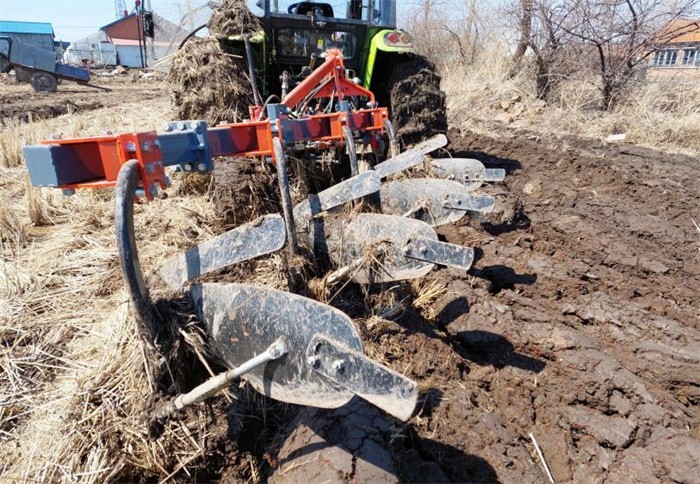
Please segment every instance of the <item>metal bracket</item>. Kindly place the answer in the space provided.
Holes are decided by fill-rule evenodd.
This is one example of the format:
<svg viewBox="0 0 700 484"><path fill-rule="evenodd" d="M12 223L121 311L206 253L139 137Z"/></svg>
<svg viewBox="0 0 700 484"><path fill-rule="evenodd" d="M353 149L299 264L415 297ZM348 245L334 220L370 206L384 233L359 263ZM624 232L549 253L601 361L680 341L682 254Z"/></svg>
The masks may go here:
<svg viewBox="0 0 700 484"><path fill-rule="evenodd" d="M307 361L314 371L388 413L403 421L407 421L411 416L416 406L418 393L417 384L413 381L390 369L368 358L362 353L348 348L340 343L320 334L316 334L311 340L306 351Z"/></svg>
<svg viewBox="0 0 700 484"><path fill-rule="evenodd" d="M179 165L178 170L186 172L196 171L205 172L213 170L213 162L211 149L207 134L207 122L199 120L181 121L163 123L164 133L159 134L159 142L163 155L163 161L165 166Z"/></svg>
<svg viewBox="0 0 700 484"><path fill-rule="evenodd" d="M474 262L474 251L472 248L446 243L431 239L423 238L425 239L415 239L408 242L403 250L403 255L408 258L430 263L443 265L460 269L468 270Z"/></svg>

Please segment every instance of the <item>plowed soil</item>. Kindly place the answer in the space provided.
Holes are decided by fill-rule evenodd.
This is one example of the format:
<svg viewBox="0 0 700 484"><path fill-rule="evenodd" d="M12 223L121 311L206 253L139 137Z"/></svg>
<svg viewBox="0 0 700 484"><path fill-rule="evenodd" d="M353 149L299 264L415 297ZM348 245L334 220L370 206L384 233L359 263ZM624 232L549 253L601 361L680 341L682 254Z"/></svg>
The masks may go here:
<svg viewBox="0 0 700 484"><path fill-rule="evenodd" d="M272 479L282 483L340 479L362 481L463 481L544 482L548 480L533 443L537 442L555 482L696 482L700 473L700 432L698 428L700 393L700 333L698 329L700 277L700 232L693 222L699 219L697 160L627 145L608 146L575 138L545 140L520 132L495 139L468 132L451 132L450 156L480 158L487 166L507 168L507 182L483 190L498 196L499 212L440 230L447 241L477 247L478 259L467 278L445 268L428 277L449 281L449 292L436 303L437 317L431 322L410 309L394 320L363 328L368 353L419 382L423 391L422 409L405 429L356 402L352 407L364 415L355 426L344 408L337 412L304 411L277 457Z"/></svg>
<svg viewBox="0 0 700 484"><path fill-rule="evenodd" d="M0 75L0 118L5 122L14 118L21 122L32 120L46 119L69 113L75 113L103 108L115 107L136 101L147 101L164 95L161 82L155 81L137 81L131 82L127 81L138 74L124 74L116 78L104 78L93 75L92 83L105 88L105 90L95 88L66 81L60 83L57 91L53 93L35 92L28 83L17 84L14 79L7 75Z"/></svg>
<svg viewBox="0 0 700 484"><path fill-rule="evenodd" d="M257 395L228 405L228 417L213 425L200 459L174 477L180 481L240 481L315 482L338 481L371 482L394 481L548 482L544 467L535 450L536 441L556 482L700 482L700 302L700 216L698 159L626 145L607 146L577 138L540 138L530 133L507 131L497 138L452 130L449 147L437 156L471 157L507 170L506 182L480 190L497 196L497 212L438 229L445 241L475 247L478 259L468 274L444 268L433 271L427 278L448 283L448 288L427 314L409 305L400 313L369 325L366 318L378 307L374 302L394 291L402 297L407 286L375 288L367 293L351 283L333 303L357 320L369 355L420 383L420 408L408 424L402 424L359 400L333 412L275 404ZM35 118L66 113L70 102L83 109L120 104L126 95L145 100L163 94L159 87L147 92L116 86L110 94L64 83L51 98L28 91L0 94L3 117ZM125 476L137 480L154 476ZM220 397L213 408L225 405Z"/></svg>

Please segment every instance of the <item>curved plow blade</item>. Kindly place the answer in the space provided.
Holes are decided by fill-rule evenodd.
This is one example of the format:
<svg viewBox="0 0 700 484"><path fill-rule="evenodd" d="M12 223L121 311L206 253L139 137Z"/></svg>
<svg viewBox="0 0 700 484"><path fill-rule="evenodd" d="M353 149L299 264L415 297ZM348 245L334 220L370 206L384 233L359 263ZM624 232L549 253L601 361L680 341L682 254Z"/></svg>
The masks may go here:
<svg viewBox="0 0 700 484"><path fill-rule="evenodd" d="M417 389L415 383L364 356L361 339L351 319L343 313L319 302L296 295L263 287L238 284L204 284L193 286L191 291L199 317L207 324L211 346L228 367L238 367L260 354L277 341L283 341L287 352L283 357L254 368L243 376L257 391L279 401L322 408L336 408L345 404L356 394L398 418L407 419L414 410L417 399Z"/></svg>
<svg viewBox="0 0 700 484"><path fill-rule="evenodd" d="M160 270L161 277L171 290L177 290L186 282L205 274L231 265L280 250L284 245L286 238L286 228L282 216L274 214L261 217L257 219L207 241L167 260Z"/></svg>
<svg viewBox="0 0 700 484"><path fill-rule="evenodd" d="M311 196L306 200L296 205L293 211L295 221L301 225L306 225L313 216L341 205L348 202L358 199L376 192L380 189L381 182L378 174L372 171L367 171L335 185L317 194Z"/></svg>
<svg viewBox="0 0 700 484"><path fill-rule="evenodd" d="M388 215L363 213L348 218L328 217L318 222L313 240L316 253L330 258L334 265L341 268L337 271L348 273L350 278L360 283L377 283L403 280L421 277L430 272L436 263L468 269L472 265L463 263L470 258L458 253L448 251L428 250L422 251L411 242L420 241L432 248L436 248L444 246L459 247L439 242L436 233L428 224L418 220ZM461 247L467 254L472 253L472 249Z"/></svg>
<svg viewBox="0 0 700 484"><path fill-rule="evenodd" d="M403 153L387 160L374 166L374 171L378 173L381 179L388 176L408 169L418 165L423 162L425 155L430 153L447 145L448 141L445 135L438 135L417 145Z"/></svg>
<svg viewBox="0 0 700 484"><path fill-rule="evenodd" d="M422 179L410 179L386 183L382 187L380 191L380 206L382 213L419 219L433 226L437 226L456 222L468 212L489 213L494 209L495 199L489 196L477 196L471 195L464 185L454 181L428 178Z"/></svg>
<svg viewBox="0 0 700 484"><path fill-rule="evenodd" d="M488 169L479 161L475 159L471 159L454 158L452 159L438 159L430 161L435 175L462 183L470 191L476 190L485 182L501 182L505 179L506 173L504 169Z"/></svg>

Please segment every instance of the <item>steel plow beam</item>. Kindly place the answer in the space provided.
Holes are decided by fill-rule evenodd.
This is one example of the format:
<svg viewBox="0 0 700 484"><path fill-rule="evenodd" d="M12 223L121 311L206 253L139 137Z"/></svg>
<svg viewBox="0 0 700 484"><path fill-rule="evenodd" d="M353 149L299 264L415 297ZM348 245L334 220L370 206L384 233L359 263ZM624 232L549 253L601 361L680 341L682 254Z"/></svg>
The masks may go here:
<svg viewBox="0 0 700 484"><path fill-rule="evenodd" d="M160 270L160 276L171 290L177 290L185 283L207 273L247 260L251 259L280 250L284 246L286 238L286 230L283 218L279 215L275 214L261 217L249 223L245 224L196 246L167 260Z"/></svg>
<svg viewBox="0 0 700 484"><path fill-rule="evenodd" d="M465 248L461 251L454 250L457 246L440 242L432 227L422 221L389 215L365 213L348 217L330 216L315 222L315 229L310 237L317 255L323 257L328 257L339 270L355 281L363 284L389 282L423 277L437 264L459 267L465 270L469 269L473 256L473 249ZM416 246L414 241L419 241L420 245ZM351 268L345 272L341 268Z"/></svg>
<svg viewBox="0 0 700 484"><path fill-rule="evenodd" d="M382 213L419 219L433 226L437 226L456 222L468 212L488 213L494 210L495 198L488 196L472 196L463 184L449 180L426 178L424 179L410 179L386 183L380 189L380 206Z"/></svg>
<svg viewBox="0 0 700 484"><path fill-rule="evenodd" d="M263 287L239 284L203 284L192 286L191 291L197 313L207 327L212 348L224 363L231 368L239 367L265 351L277 341L283 341L287 352L284 356L254 368L243 376L258 392L279 401L322 408L336 408L345 404L356 394L400 419L407 420L415 408L417 400L417 386L414 382L364 356L361 339L351 319L343 313L331 307L304 297Z"/></svg>
<svg viewBox="0 0 700 484"><path fill-rule="evenodd" d="M463 184L470 191L476 190L485 182L501 182L505 179L506 173L504 169L488 169L479 161L475 159L454 158L452 159L436 159L431 161L433 172L436 176L453 180Z"/></svg>

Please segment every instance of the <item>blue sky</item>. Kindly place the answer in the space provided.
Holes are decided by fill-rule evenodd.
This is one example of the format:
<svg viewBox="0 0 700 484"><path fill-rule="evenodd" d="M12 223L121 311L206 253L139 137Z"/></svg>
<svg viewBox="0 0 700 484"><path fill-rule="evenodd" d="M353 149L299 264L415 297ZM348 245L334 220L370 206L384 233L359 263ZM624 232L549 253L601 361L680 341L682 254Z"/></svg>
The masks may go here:
<svg viewBox="0 0 700 484"><path fill-rule="evenodd" d="M100 27L109 23L116 19L114 0L0 0L0 19L5 20L35 21L48 22L53 24L55 34L57 39L69 41L76 40L96 32ZM156 11L163 10L169 13L164 16L177 21L179 10L184 9L187 4L197 4L202 2L152 0L152 8ZM134 0L126 0L127 7L130 11L134 6Z"/></svg>
<svg viewBox="0 0 700 484"><path fill-rule="evenodd" d="M5 20L35 21L52 23L56 38L67 41L77 40L96 32L100 27L116 20L114 0L0 0L0 19ZM206 0L151 0L152 9L161 15L177 23L190 8L206 4ZM398 0L401 6L419 3L415 0ZM134 8L134 0L124 0L129 11Z"/></svg>

